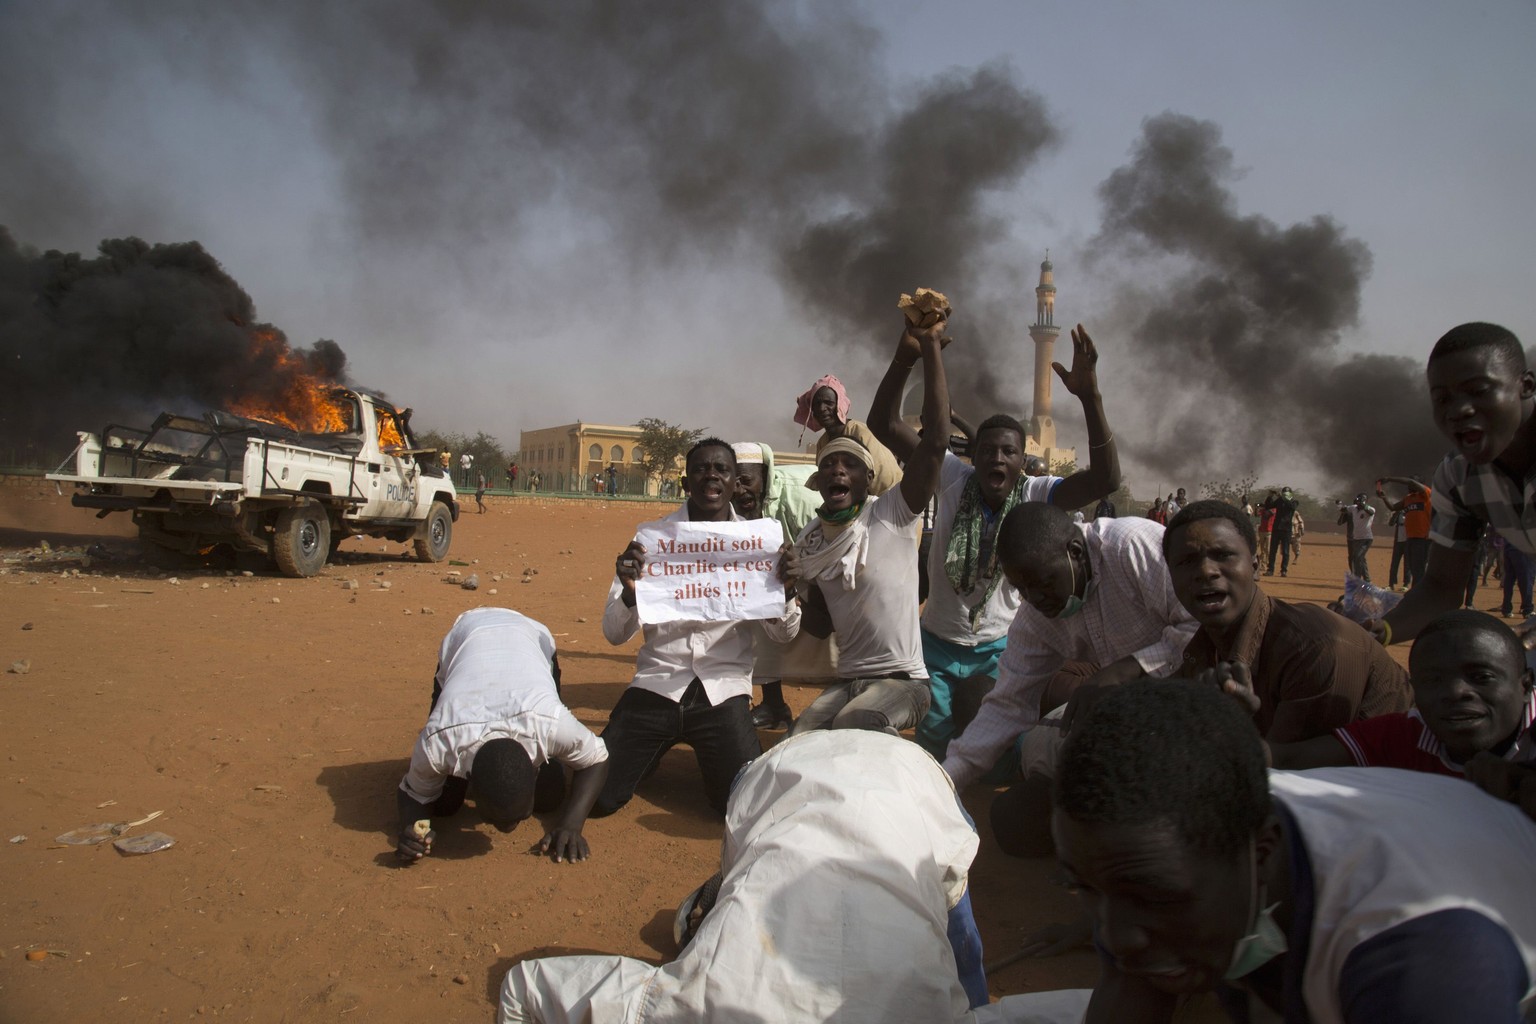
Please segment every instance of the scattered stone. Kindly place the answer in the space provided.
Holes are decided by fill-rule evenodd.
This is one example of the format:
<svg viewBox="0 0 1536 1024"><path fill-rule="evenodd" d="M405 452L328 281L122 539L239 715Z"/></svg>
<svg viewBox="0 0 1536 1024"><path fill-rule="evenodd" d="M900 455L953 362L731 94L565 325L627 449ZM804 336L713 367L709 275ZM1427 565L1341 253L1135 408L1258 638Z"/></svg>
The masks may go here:
<svg viewBox="0 0 1536 1024"><path fill-rule="evenodd" d="M469 978L467 974L460 973L453 976L452 980L455 984L464 985L468 984Z"/></svg>
<svg viewBox="0 0 1536 1024"><path fill-rule="evenodd" d="M277 597L270 598L270 603L275 604L281 604L281 599Z"/></svg>
<svg viewBox="0 0 1536 1024"><path fill-rule="evenodd" d="M585 623L589 620L585 617L579 617L575 620L579 623Z"/></svg>
<svg viewBox="0 0 1536 1024"><path fill-rule="evenodd" d="M498 595L498 589L494 588L490 588L487 593L490 595Z"/></svg>
<svg viewBox="0 0 1536 1024"><path fill-rule="evenodd" d="M240 572L240 576L247 578L251 578L255 575L253 571L249 570L244 570Z"/></svg>
<svg viewBox="0 0 1536 1024"><path fill-rule="evenodd" d="M523 584L529 584L533 582L532 578L524 576L520 581Z"/></svg>
<svg viewBox="0 0 1536 1024"><path fill-rule="evenodd" d="M31 622L26 622L20 627L24 631L29 631L34 628L34 624Z"/></svg>
<svg viewBox="0 0 1536 1024"><path fill-rule="evenodd" d="M410 608L403 609L403 614L408 615L414 614Z"/></svg>
<svg viewBox="0 0 1536 1024"><path fill-rule="evenodd" d="M258 784L253 787L254 791L267 792L282 792L283 788L281 785L273 784Z"/></svg>
<svg viewBox="0 0 1536 1024"><path fill-rule="evenodd" d="M357 581L353 579L347 579L340 582L342 589L352 591L359 589L359 585Z"/></svg>
<svg viewBox="0 0 1536 1024"><path fill-rule="evenodd" d="M385 590L391 589L392 585L391 581L383 580L378 582L379 588Z"/></svg>
<svg viewBox="0 0 1536 1024"><path fill-rule="evenodd" d="M9 839L9 844L18 845L25 842L28 837L24 834L19 834Z"/></svg>
<svg viewBox="0 0 1536 1024"><path fill-rule="evenodd" d="M24 659L13 662L7 672L11 674L24 675L30 671L30 661Z"/></svg>
<svg viewBox="0 0 1536 1024"><path fill-rule="evenodd" d="M167 585L179 586L181 582L179 578L175 577L170 577L166 579Z"/></svg>
<svg viewBox="0 0 1536 1024"><path fill-rule="evenodd" d="M206 590L210 588L210 583L205 582L200 585L200 589Z"/></svg>
<svg viewBox="0 0 1536 1024"><path fill-rule="evenodd" d="M494 582L500 582L503 578L501 574L492 574L491 579Z"/></svg>
<svg viewBox="0 0 1536 1024"><path fill-rule="evenodd" d="M420 610L420 614L425 615L431 615L435 614L434 610L429 607L423 606Z"/></svg>
<svg viewBox="0 0 1536 1024"><path fill-rule="evenodd" d="M462 589L471 591L479 589L479 579L477 574L471 574L468 578L463 581L460 585Z"/></svg>

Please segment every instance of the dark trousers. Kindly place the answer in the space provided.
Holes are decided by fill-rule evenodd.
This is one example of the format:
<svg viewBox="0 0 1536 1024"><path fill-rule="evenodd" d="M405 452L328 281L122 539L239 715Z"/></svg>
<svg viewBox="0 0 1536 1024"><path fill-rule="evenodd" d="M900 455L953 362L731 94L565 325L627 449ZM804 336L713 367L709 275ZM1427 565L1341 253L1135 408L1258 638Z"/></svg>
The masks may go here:
<svg viewBox="0 0 1536 1024"><path fill-rule="evenodd" d="M1404 586L1411 587L1415 579L1412 563L1408 556L1408 541L1395 541L1393 546L1389 574L1389 587L1396 587L1398 582L1399 569L1401 565Z"/></svg>
<svg viewBox="0 0 1536 1024"><path fill-rule="evenodd" d="M749 696L740 695L711 706L701 682L695 678L677 702L649 690L632 686L621 696L602 735L609 754L607 779L592 811L592 818L610 815L628 803L641 780L649 774L671 747L682 741L693 748L703 779L706 798L716 813L724 814L731 784L740 768L761 753L760 741L751 720Z"/></svg>
<svg viewBox="0 0 1536 1024"><path fill-rule="evenodd" d="M1409 538L1405 541L1407 564L1406 572L1413 581L1423 580L1431 546L1431 542L1427 536L1422 538Z"/></svg>
<svg viewBox="0 0 1536 1024"><path fill-rule="evenodd" d="M1518 587L1521 597L1521 617L1530 617L1533 612L1533 581L1536 577L1536 563L1523 552L1506 543L1504 549L1504 558L1502 578L1503 596L1501 614L1511 616L1513 591Z"/></svg>
<svg viewBox="0 0 1536 1024"><path fill-rule="evenodd" d="M1367 560L1367 554L1372 544L1372 539L1363 539L1348 541L1349 565L1349 571L1365 582L1371 582Z"/></svg>
<svg viewBox="0 0 1536 1024"><path fill-rule="evenodd" d="M1268 556L1267 571L1271 573L1275 570L1276 555L1280 555L1282 573L1288 572L1288 568L1292 550L1292 531L1281 532L1277 529L1271 532Z"/></svg>

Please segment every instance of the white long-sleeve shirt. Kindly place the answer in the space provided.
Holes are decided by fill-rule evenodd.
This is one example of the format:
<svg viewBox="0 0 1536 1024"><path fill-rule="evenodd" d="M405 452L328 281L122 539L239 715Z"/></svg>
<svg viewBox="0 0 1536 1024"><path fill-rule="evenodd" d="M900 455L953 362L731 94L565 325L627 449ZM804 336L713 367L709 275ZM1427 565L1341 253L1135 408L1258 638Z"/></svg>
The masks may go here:
<svg viewBox="0 0 1536 1024"><path fill-rule="evenodd" d="M1181 663L1183 651L1199 626L1177 600L1161 549L1163 526L1145 518L1099 519L1082 525L1094 585L1080 613L1068 619L1048 619L1027 603L1022 605L1010 628L995 687L986 697L974 721L949 746L944 768L960 789L991 767L1008 743L1040 720L1040 698L1053 675L1068 661L1086 661L1102 667L1127 656L1135 657L1147 675L1164 675Z"/></svg>
<svg viewBox="0 0 1536 1024"><path fill-rule="evenodd" d="M643 626L644 643L637 655L635 673L630 685L646 689L677 702L695 677L699 679L712 706L737 695L751 695L753 664L753 623L746 621L673 622ZM616 574L610 587L602 623L603 633L609 643L616 646L627 643L641 627L637 608L623 603L623 585ZM797 601L787 600L783 618L760 621L764 632L774 642L786 643L798 636L801 614ZM663 521L689 521L686 503ZM732 510L732 521L741 518Z"/></svg>

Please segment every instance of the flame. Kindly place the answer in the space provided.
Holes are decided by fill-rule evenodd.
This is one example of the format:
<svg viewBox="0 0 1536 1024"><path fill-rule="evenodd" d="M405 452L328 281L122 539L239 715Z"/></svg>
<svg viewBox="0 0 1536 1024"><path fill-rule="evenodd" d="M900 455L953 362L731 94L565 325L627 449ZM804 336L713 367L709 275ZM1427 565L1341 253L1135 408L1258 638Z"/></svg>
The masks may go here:
<svg viewBox="0 0 1536 1024"><path fill-rule="evenodd" d="M391 448L404 448L406 444L394 418L390 416L380 415L378 419L379 427L379 434L378 439L381 450L388 452Z"/></svg>
<svg viewBox="0 0 1536 1024"><path fill-rule="evenodd" d="M298 431L310 433L345 433L355 430L355 412L350 400L336 390L335 382L314 374L304 359L292 351L278 332L259 328L251 331L255 361L274 364L276 377L287 382L281 394L244 397L230 402L229 411L246 418L282 425Z"/></svg>

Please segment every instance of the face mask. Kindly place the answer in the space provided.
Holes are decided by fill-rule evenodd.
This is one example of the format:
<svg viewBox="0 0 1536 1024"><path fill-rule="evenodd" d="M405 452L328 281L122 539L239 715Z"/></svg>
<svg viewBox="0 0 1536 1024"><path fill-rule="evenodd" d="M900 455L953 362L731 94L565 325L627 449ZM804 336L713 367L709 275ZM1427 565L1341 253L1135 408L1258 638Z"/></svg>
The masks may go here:
<svg viewBox="0 0 1536 1024"><path fill-rule="evenodd" d="M1069 596L1061 609L1054 617L1059 620L1071 618L1081 612L1085 605L1088 598L1093 592L1096 580L1090 579L1084 588L1084 593L1081 598L1074 593ZM1069 570L1072 575L1072 590L1076 591L1075 570L1075 561L1069 553Z"/></svg>
<svg viewBox="0 0 1536 1024"><path fill-rule="evenodd" d="M1230 965L1223 977L1228 981L1242 978L1287 951L1288 947L1285 935L1272 916L1278 904L1274 904L1261 910L1264 894L1258 875L1256 857L1256 840L1250 843L1250 862L1252 869L1252 881L1250 901L1251 925L1247 933L1234 944Z"/></svg>

